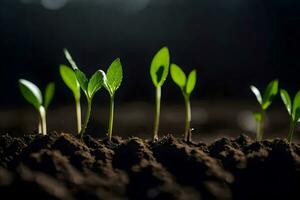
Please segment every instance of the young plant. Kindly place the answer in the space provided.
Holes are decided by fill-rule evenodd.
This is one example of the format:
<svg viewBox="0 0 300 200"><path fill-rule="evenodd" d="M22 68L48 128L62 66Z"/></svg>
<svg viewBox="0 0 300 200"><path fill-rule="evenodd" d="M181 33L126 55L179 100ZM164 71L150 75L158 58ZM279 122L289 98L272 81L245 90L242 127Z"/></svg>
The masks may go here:
<svg viewBox="0 0 300 200"><path fill-rule="evenodd" d="M113 126L114 110L114 99L115 93L120 86L122 81L123 75L122 65L120 59L118 58L112 62L107 71L106 76L104 79L104 86L109 93L110 97L110 107L109 124L108 133L109 141L111 141L112 135Z"/></svg>
<svg viewBox="0 0 300 200"><path fill-rule="evenodd" d="M187 77L183 71L179 66L175 64L171 64L170 73L171 71L171 76L173 80L179 87L180 88L184 98L185 102L185 108L186 112L185 119L185 135L184 137L186 141L191 141L191 131L190 127L191 119L191 114L190 97L191 93L194 89L196 84L196 78L197 80L196 74L196 70L192 70Z"/></svg>
<svg viewBox="0 0 300 200"><path fill-rule="evenodd" d="M281 98L286 108L288 113L290 116L290 126L289 133L287 138L289 143L291 144L294 131L297 124L300 120L300 89L297 93L294 98L293 103L292 102L290 96L286 90L282 89L280 91Z"/></svg>
<svg viewBox="0 0 300 200"><path fill-rule="evenodd" d="M257 132L256 139L260 142L263 138L264 127L265 117L265 112L267 109L271 104L275 96L277 95L278 91L278 80L274 80L269 83L263 95L263 97L260 92L255 86L251 85L250 88L256 97L258 102L260 105L260 111L258 112L254 112L254 117L257 122Z"/></svg>
<svg viewBox="0 0 300 200"><path fill-rule="evenodd" d="M36 85L29 81L23 79L19 79L19 87L22 94L27 101L35 107L39 114L39 126L38 131L44 135L48 134L47 133L46 117L46 113L47 109L53 98L55 90L55 84L53 83L49 83L46 87L44 95L44 99L40 90Z"/></svg>
<svg viewBox="0 0 300 200"><path fill-rule="evenodd" d="M77 133L79 134L81 130L81 112L80 97L81 95L80 90L80 86L77 80L75 72L69 67L65 65L60 65L60 74L64 82L68 88L72 91L75 101L76 112L77 120Z"/></svg>
<svg viewBox="0 0 300 200"><path fill-rule="evenodd" d="M153 141L159 140L158 139L158 134L159 124L160 112L161 92L161 88L166 79L168 75L169 70L170 58L169 51L167 47L164 47L158 51L153 58L151 63L150 72L151 78L154 85L156 89L155 100L155 105L156 103L155 110L154 122L153 135Z"/></svg>

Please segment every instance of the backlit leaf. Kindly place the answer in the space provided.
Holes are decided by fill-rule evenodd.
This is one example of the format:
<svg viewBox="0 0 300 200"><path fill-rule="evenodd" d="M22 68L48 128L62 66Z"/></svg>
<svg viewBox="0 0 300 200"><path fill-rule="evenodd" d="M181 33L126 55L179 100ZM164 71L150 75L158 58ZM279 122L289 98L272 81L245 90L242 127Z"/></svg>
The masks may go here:
<svg viewBox="0 0 300 200"><path fill-rule="evenodd" d="M64 82L67 86L72 92L76 100L77 98L77 101L80 97L80 86L78 82L74 71L69 67L65 65L60 65L60 74Z"/></svg>
<svg viewBox="0 0 300 200"><path fill-rule="evenodd" d="M169 71L170 58L169 51L167 47L164 47L158 51L155 55L152 60L150 69L150 73L152 80L153 84L157 87L161 87L166 79ZM158 72L160 73L157 73Z"/></svg>
<svg viewBox="0 0 300 200"><path fill-rule="evenodd" d="M264 110L268 108L271 104L273 100L273 98L277 95L278 91L278 80L273 80L275 81L270 82L267 87L263 96L263 102L262 106Z"/></svg>
<svg viewBox="0 0 300 200"><path fill-rule="evenodd" d="M186 83L186 76L185 74L179 66L175 64L171 64L170 70L171 76L173 80L179 87L183 89L185 87Z"/></svg>
<svg viewBox="0 0 300 200"><path fill-rule="evenodd" d="M23 79L20 79L19 82L19 87L22 94L27 101L31 104L38 110L39 110L39 107L42 106L43 100L42 101L42 96L41 92L37 86L31 82Z"/></svg>
<svg viewBox="0 0 300 200"><path fill-rule="evenodd" d="M196 78L197 80L196 74L196 70L192 70L189 75L187 79L186 87L186 91L188 95L189 94L194 90L196 83Z"/></svg>
<svg viewBox="0 0 300 200"><path fill-rule="evenodd" d="M52 82L50 83L46 86L44 98L44 105L45 109L47 109L52 100L54 96L55 88L55 84Z"/></svg>
<svg viewBox="0 0 300 200"><path fill-rule="evenodd" d="M287 91L283 89L281 89L280 92L281 98L290 116L292 113L292 106L291 99Z"/></svg>
<svg viewBox="0 0 300 200"><path fill-rule="evenodd" d="M114 95L115 91L120 87L122 81L123 75L122 65L120 59L118 58L112 62L107 71L106 76L106 83L108 87L109 91L111 95Z"/></svg>
<svg viewBox="0 0 300 200"><path fill-rule="evenodd" d="M99 70L95 72L91 78L88 84L88 93L89 97L93 97L96 92L103 86L103 76L106 76L102 74L105 73L101 70Z"/></svg>
<svg viewBox="0 0 300 200"><path fill-rule="evenodd" d="M257 101L260 102L258 103L262 105L262 97L260 92L255 86L251 85L250 88L252 92L253 92L257 99Z"/></svg>

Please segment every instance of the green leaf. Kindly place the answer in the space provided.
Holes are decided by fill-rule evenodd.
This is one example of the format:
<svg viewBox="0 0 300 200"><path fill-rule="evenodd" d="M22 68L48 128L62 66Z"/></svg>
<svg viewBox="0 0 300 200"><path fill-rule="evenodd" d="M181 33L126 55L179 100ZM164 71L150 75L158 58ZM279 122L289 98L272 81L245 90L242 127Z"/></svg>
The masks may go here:
<svg viewBox="0 0 300 200"><path fill-rule="evenodd" d="M152 80L153 84L157 87L161 87L166 79L168 74L169 69L170 59L169 51L167 47L164 47L158 51L155 55L152 60L150 69L150 73Z"/></svg>
<svg viewBox="0 0 300 200"><path fill-rule="evenodd" d="M300 89L295 96L293 103L292 112L294 121L298 121L300 116L298 112L299 112L300 108Z"/></svg>
<svg viewBox="0 0 300 200"><path fill-rule="evenodd" d="M41 105L42 107L43 99L42 101L42 96L41 92L38 87L31 82L23 79L20 79L19 82L19 87L22 94L27 101L31 104L32 104L38 111Z"/></svg>
<svg viewBox="0 0 300 200"><path fill-rule="evenodd" d="M186 93L189 94L194 90L196 83L196 78L197 80L196 74L196 70L192 70L189 75L187 79L186 88Z"/></svg>
<svg viewBox="0 0 300 200"><path fill-rule="evenodd" d="M75 62L67 49L65 49L63 50L66 58L69 62L74 70L77 69L78 69L78 68Z"/></svg>
<svg viewBox="0 0 300 200"><path fill-rule="evenodd" d="M182 89L185 87L186 83L186 76L185 74L179 66L175 64L171 64L170 70L171 76L174 82Z"/></svg>
<svg viewBox="0 0 300 200"><path fill-rule="evenodd" d="M253 112L253 115L256 121L259 122L262 120L262 114L259 112Z"/></svg>
<svg viewBox="0 0 300 200"><path fill-rule="evenodd" d="M107 90L108 89L111 95L114 95L115 91L120 87L122 81L123 75L122 65L120 59L118 58L112 62L107 71L106 76L106 86L108 86Z"/></svg>
<svg viewBox="0 0 300 200"><path fill-rule="evenodd" d="M273 80L275 81L270 82L267 87L264 93L263 98L263 102L262 106L264 110L268 108L271 104L273 100L274 96L275 97L278 92L278 80Z"/></svg>
<svg viewBox="0 0 300 200"><path fill-rule="evenodd" d="M105 73L101 70L99 70L95 72L91 78L88 84L88 88L87 92L90 98L92 98L97 91L103 86L103 77L106 76L102 74Z"/></svg>
<svg viewBox="0 0 300 200"><path fill-rule="evenodd" d="M80 97L80 86L78 82L74 71L69 67L65 65L60 65L60 74L64 82L67 86L72 92L74 96L74 97L77 101Z"/></svg>
<svg viewBox="0 0 300 200"><path fill-rule="evenodd" d="M283 102L284 103L287 110L290 116L291 114L292 116L292 106L291 99L287 91L283 89L281 89L280 92L281 98Z"/></svg>
<svg viewBox="0 0 300 200"><path fill-rule="evenodd" d="M52 82L50 83L46 86L44 100L44 105L45 109L47 109L52 100L54 96L55 88L55 84Z"/></svg>
<svg viewBox="0 0 300 200"><path fill-rule="evenodd" d="M250 88L252 92L253 92L256 97L258 102L259 102L259 103L261 106L263 102L262 101L262 97L260 92L255 86L251 85Z"/></svg>
<svg viewBox="0 0 300 200"><path fill-rule="evenodd" d="M86 76L81 70L77 69L75 69L75 72L76 78L82 90L87 94L87 89L89 81L88 80Z"/></svg>

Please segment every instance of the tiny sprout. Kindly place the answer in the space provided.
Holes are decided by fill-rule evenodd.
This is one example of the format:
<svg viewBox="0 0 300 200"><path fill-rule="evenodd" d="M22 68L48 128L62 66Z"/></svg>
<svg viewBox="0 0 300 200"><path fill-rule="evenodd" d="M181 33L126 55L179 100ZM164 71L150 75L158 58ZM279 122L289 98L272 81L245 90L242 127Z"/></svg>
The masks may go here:
<svg viewBox="0 0 300 200"><path fill-rule="evenodd" d="M158 51L153 58L151 63L150 72L151 78L154 85L156 89L156 102L155 100L156 106L154 120L153 137L153 141L159 140L158 139L158 132L159 124L160 112L161 92L161 88L167 77L168 76L170 59L169 51L167 47L164 47Z"/></svg>
<svg viewBox="0 0 300 200"><path fill-rule="evenodd" d="M123 75L122 65L120 59L118 58L114 60L109 67L106 74L106 77L104 77L104 86L109 93L110 97L110 109L109 126L108 131L109 141L111 141L112 135L113 124L114 112L114 99L115 93L120 86L122 81Z"/></svg>
<svg viewBox="0 0 300 200"><path fill-rule="evenodd" d="M44 135L48 134L47 133L46 118L46 112L53 98L55 90L55 84L51 82L46 87L44 95L44 99L40 90L36 85L29 81L23 79L19 79L19 87L22 94L27 101L34 106L39 113L39 133L41 133Z"/></svg>
<svg viewBox="0 0 300 200"><path fill-rule="evenodd" d="M300 89L297 93L294 98L293 103L293 105L290 96L286 90L282 89L280 91L281 98L286 108L288 113L290 116L290 126L289 133L287 138L289 143L291 144L294 131L297 124L300 120Z"/></svg>
<svg viewBox="0 0 300 200"><path fill-rule="evenodd" d="M185 137L184 137L186 141L191 141L191 128L190 130L191 116L190 97L191 93L194 89L196 84L196 78L197 80L196 74L196 70L192 70L189 74L187 79L185 74L179 66L175 64L171 64L170 73L171 71L171 76L173 80L180 88L184 98L185 102L185 108L186 112L185 119Z"/></svg>
<svg viewBox="0 0 300 200"><path fill-rule="evenodd" d="M260 92L255 86L251 85L250 88L256 97L258 102L260 105L260 110L259 112L255 112L253 113L254 117L257 122L257 133L256 138L259 142L260 141L263 139L264 125L265 117L265 112L267 109L271 104L275 96L277 95L278 91L278 80L274 80L269 83L262 97Z"/></svg>

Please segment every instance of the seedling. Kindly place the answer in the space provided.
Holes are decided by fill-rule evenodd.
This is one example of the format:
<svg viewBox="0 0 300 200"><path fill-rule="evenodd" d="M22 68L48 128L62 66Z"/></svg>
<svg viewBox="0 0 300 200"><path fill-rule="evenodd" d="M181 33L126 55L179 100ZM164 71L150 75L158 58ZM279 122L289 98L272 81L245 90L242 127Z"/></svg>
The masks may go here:
<svg viewBox="0 0 300 200"><path fill-rule="evenodd" d="M257 123L257 132L256 139L259 141L261 141L263 137L264 127L265 117L265 113L267 109L271 104L275 96L277 95L278 91L278 80L274 80L269 83L262 97L260 92L255 86L251 85L250 88L256 97L258 102L260 105L260 111L258 112L254 112L254 117Z"/></svg>
<svg viewBox="0 0 300 200"><path fill-rule="evenodd" d="M184 98L185 102L185 112L186 110L185 119L185 135L184 137L186 141L191 141L191 131L190 127L191 119L191 114L190 97L191 93L194 89L196 84L196 79L197 79L196 75L196 71L195 69L190 72L187 79L185 74L183 71L179 66L175 64L171 64L171 69L170 67L171 75L171 76L173 80L179 87L180 88Z"/></svg>
<svg viewBox="0 0 300 200"><path fill-rule="evenodd" d="M289 143L291 144L294 131L297 124L300 120L300 89L297 93L294 98L293 103L293 105L290 96L286 90L282 89L280 91L281 98L286 108L288 113L290 116L290 126L289 133L287 138Z"/></svg>
<svg viewBox="0 0 300 200"><path fill-rule="evenodd" d="M109 124L108 133L109 141L111 141L112 135L113 126L114 110L114 99L115 93L120 86L122 81L123 75L122 65L119 58L118 58L112 62L107 71L106 76L104 79L104 86L109 93L110 97L110 107Z"/></svg>
<svg viewBox="0 0 300 200"><path fill-rule="evenodd" d="M55 89L55 84L53 83L49 83L46 87L44 95L44 99L40 90L36 85L29 81L23 79L19 79L19 87L22 94L27 101L34 106L39 113L39 129L38 127L39 133L45 135L47 134L46 115L46 113L47 109L53 98Z"/></svg>
<svg viewBox="0 0 300 200"><path fill-rule="evenodd" d="M153 141L159 140L158 139L158 134L159 124L160 112L161 92L161 88L166 79L168 75L169 70L170 58L169 51L167 47L164 47L158 51L155 55L152 60L150 69L150 73L152 80L153 83L156 89L155 100L155 113L154 120L153 137Z"/></svg>

